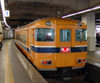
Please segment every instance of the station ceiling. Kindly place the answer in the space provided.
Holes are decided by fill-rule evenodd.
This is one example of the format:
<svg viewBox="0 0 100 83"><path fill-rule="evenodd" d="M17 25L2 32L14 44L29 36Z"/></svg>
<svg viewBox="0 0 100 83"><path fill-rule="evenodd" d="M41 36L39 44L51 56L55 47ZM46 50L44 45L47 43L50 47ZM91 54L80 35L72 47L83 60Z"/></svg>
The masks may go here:
<svg viewBox="0 0 100 83"><path fill-rule="evenodd" d="M37 19L48 17L58 17L68 14L78 11L89 8L95 6L100 5L100 0L5 0L6 5L5 3L5 5L7 10L10 10L10 17L5 18L7 19L7 23L12 27L22 26ZM98 11L96 11L96 18L100 18L100 12Z"/></svg>

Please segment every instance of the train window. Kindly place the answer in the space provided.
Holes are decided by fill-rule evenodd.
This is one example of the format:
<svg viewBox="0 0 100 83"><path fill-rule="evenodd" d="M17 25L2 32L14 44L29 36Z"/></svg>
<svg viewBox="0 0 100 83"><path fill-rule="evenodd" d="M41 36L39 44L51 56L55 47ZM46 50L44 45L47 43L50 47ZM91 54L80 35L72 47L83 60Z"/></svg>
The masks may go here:
<svg viewBox="0 0 100 83"><path fill-rule="evenodd" d="M70 41L71 39L71 30L67 29L63 29L61 30L60 31L60 41Z"/></svg>
<svg viewBox="0 0 100 83"><path fill-rule="evenodd" d="M86 41L87 39L87 30L85 29L76 29L76 41Z"/></svg>
<svg viewBox="0 0 100 83"><path fill-rule="evenodd" d="M25 45L26 43L26 34L23 34L22 36L22 40L21 40Z"/></svg>
<svg viewBox="0 0 100 83"><path fill-rule="evenodd" d="M48 28L39 28L35 30L35 40L38 41L54 41L54 29Z"/></svg>
<svg viewBox="0 0 100 83"><path fill-rule="evenodd" d="M20 34L16 34L16 39L25 44L26 44L26 34L25 33L23 34L18 33Z"/></svg>
<svg viewBox="0 0 100 83"><path fill-rule="evenodd" d="M17 40L19 40L19 34L17 34L16 37Z"/></svg>

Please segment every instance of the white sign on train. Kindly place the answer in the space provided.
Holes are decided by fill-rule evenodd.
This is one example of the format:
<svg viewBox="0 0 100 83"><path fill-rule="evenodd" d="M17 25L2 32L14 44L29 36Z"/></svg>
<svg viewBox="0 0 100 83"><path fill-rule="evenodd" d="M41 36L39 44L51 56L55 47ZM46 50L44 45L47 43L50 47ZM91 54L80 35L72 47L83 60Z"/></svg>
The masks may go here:
<svg viewBox="0 0 100 83"><path fill-rule="evenodd" d="M9 10L5 10L5 17L10 17L10 11Z"/></svg>

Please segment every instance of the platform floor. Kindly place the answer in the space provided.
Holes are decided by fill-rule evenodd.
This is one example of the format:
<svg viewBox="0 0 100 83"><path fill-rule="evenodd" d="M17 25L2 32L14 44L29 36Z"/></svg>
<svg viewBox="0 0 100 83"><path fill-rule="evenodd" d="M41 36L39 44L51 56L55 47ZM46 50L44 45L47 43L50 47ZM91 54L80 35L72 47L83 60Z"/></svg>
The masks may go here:
<svg viewBox="0 0 100 83"><path fill-rule="evenodd" d="M23 60L22 62L21 62L18 57L18 52L17 55L14 49L14 48L11 43L12 43L14 42L10 42L13 40L8 40L3 42L3 47L1 51L0 52L0 65L1 63L0 68L0 83L47 83L45 79L41 77L43 76L37 74L40 74L37 72L38 73L34 72L37 71L33 69L33 66L29 63L25 62L28 64L24 64ZM30 70L26 67L29 67L32 66L32 68L29 68L32 70Z"/></svg>
<svg viewBox="0 0 100 83"><path fill-rule="evenodd" d="M88 52L87 58L87 62L90 64L92 64L98 67L100 67L100 47L96 47L96 51L90 52Z"/></svg>

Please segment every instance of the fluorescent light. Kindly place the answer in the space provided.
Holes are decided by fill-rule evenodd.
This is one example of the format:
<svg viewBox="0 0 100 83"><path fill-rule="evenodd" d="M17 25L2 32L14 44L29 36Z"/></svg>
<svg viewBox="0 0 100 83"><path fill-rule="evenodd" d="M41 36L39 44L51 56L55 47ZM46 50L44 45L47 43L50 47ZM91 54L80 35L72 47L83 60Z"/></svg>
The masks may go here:
<svg viewBox="0 0 100 83"><path fill-rule="evenodd" d="M96 25L96 32L99 33L100 33L100 25Z"/></svg>
<svg viewBox="0 0 100 83"><path fill-rule="evenodd" d="M1 2L1 8L2 12L3 20L6 26L10 27L9 28L11 27L7 24L5 16L5 5L4 0L0 0Z"/></svg>
<svg viewBox="0 0 100 83"><path fill-rule="evenodd" d="M98 6L84 10L74 13L63 16L61 17L64 18L69 17L80 14L93 11L94 10L100 9L100 6Z"/></svg>
<svg viewBox="0 0 100 83"><path fill-rule="evenodd" d="M100 28L100 25L96 25L96 28Z"/></svg>
<svg viewBox="0 0 100 83"><path fill-rule="evenodd" d="M4 23L6 21L4 13L5 9L4 4L4 0L1 0L1 6L3 19Z"/></svg>
<svg viewBox="0 0 100 83"><path fill-rule="evenodd" d="M96 21L100 21L100 19L96 19Z"/></svg>
<svg viewBox="0 0 100 83"><path fill-rule="evenodd" d="M96 33L100 33L100 28L96 28Z"/></svg>

